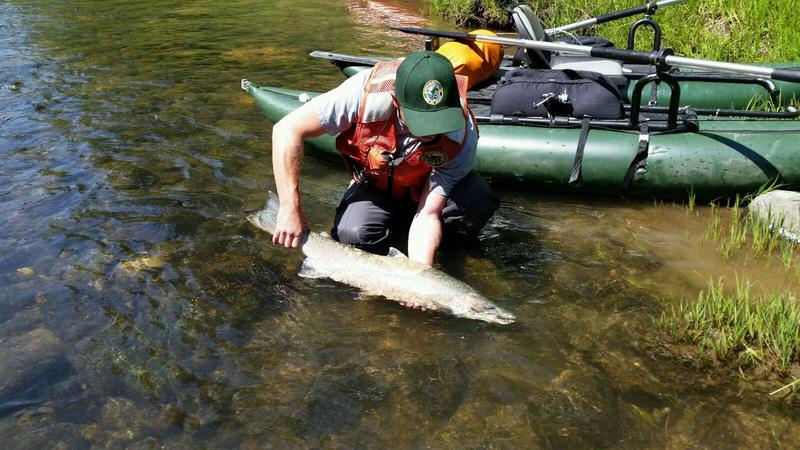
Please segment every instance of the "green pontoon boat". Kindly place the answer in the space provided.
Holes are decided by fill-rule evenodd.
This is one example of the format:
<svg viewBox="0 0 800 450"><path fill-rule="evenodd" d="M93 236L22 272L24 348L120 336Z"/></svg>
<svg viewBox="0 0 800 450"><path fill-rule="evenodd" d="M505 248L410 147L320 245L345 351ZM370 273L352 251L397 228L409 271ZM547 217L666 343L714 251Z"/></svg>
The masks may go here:
<svg viewBox="0 0 800 450"><path fill-rule="evenodd" d="M480 133L477 155L477 170L493 182L509 183L533 189L587 193L623 194L641 197L684 198L692 191L698 198L711 199L749 193L776 182L788 186L800 187L800 121L778 117L726 117L697 115L689 109L679 109L676 118L659 112L648 114L643 108L637 111L626 111L627 118L620 120L581 120L573 118L530 118L485 116L476 107ZM316 94L311 92L254 85L243 79L242 86L253 98L269 120L276 122ZM332 135L308 140L312 148L333 159L340 160Z"/></svg>

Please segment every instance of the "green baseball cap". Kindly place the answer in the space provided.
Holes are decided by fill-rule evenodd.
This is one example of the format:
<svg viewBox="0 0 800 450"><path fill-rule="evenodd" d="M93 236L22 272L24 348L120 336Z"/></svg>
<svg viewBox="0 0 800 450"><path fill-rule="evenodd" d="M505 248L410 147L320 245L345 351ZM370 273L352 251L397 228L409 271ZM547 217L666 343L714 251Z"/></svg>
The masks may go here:
<svg viewBox="0 0 800 450"><path fill-rule="evenodd" d="M461 106L458 89L453 67L449 60L440 54L428 51L422 51L408 55L398 68L395 83L395 95L403 113L403 117L411 133L416 136L426 136L446 133L458 130L465 126L465 121Z"/></svg>

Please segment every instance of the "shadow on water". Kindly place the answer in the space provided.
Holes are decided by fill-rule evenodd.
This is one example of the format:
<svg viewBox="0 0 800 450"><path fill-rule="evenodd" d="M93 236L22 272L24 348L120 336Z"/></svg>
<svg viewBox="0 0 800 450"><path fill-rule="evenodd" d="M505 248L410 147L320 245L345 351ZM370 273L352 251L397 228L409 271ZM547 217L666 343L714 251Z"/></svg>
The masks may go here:
<svg viewBox="0 0 800 450"><path fill-rule="evenodd" d="M297 278L301 255L270 245L268 236L246 224L245 214L261 207L271 183L270 127L237 84L244 76L260 83L317 90L333 88L342 78L331 65L305 57L313 49L386 55L417 48L417 43L365 23L419 20L425 2L197 2L180 6L155 2L120 3L22 0L0 3L0 84L11 87L0 90L0 149L5 169L0 176L0 295L0 340L9 340L54 365L31 366L30 379L16 380L0 401L0 437L8 447L200 447L539 448L773 446L798 441L798 405L771 401L736 378L669 356L651 322L664 303L695 297L711 272L733 277L735 270L697 242L706 222L680 208L614 200L580 199L498 188L502 206L475 242L446 242L439 256L438 265L519 316L518 323L506 328L410 310L380 299L357 299L359 293L330 281ZM306 158L301 187L312 230L328 230L347 177L339 165ZM0 359L0 373L12 367L7 356ZM751 268L770 281L769 268Z"/></svg>

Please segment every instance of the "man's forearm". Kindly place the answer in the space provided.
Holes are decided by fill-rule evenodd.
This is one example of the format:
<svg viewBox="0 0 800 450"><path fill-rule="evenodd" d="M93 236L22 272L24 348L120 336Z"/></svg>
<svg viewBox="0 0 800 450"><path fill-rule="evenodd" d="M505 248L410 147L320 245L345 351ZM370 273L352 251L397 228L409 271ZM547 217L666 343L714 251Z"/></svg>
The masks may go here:
<svg viewBox="0 0 800 450"><path fill-rule="evenodd" d="M300 209L299 178L303 155L303 140L295 133L291 132L290 126L276 125L273 130L272 165L281 208Z"/></svg>
<svg viewBox="0 0 800 450"><path fill-rule="evenodd" d="M433 265L435 253L441 240L442 232L442 226L440 216L432 214L418 213L414 218L410 227L408 245L409 259L420 262L429 266Z"/></svg>

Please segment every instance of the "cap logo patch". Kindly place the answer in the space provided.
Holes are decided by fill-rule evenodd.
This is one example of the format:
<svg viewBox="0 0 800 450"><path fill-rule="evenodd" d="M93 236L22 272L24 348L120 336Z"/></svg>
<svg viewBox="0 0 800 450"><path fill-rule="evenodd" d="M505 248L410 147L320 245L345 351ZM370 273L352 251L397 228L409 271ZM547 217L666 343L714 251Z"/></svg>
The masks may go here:
<svg viewBox="0 0 800 450"><path fill-rule="evenodd" d="M428 80L423 87L422 91L422 95L425 102L430 105L434 106L438 105L442 101L444 97L444 93L443 88L441 84L438 80Z"/></svg>
<svg viewBox="0 0 800 450"><path fill-rule="evenodd" d="M436 168L443 166L448 160L447 154L445 152L436 150L432 150L421 153L420 159L426 164L431 167Z"/></svg>

